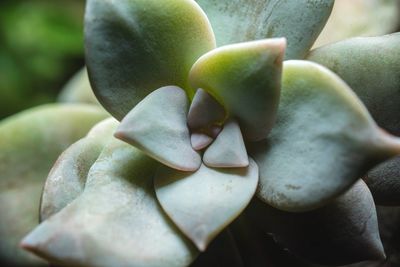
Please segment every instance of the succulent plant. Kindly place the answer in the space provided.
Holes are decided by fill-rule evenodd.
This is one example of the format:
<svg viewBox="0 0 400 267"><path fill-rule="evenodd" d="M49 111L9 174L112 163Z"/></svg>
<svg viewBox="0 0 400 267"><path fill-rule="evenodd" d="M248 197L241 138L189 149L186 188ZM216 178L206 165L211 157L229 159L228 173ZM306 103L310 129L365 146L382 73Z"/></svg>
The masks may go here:
<svg viewBox="0 0 400 267"><path fill-rule="evenodd" d="M386 256L380 238L375 204L399 205L400 136L400 34L350 39L309 51L329 17L335 1L225 0L87 0L85 20L86 60L91 86L101 105L113 116L97 124L89 133L62 153L50 172L43 189L40 207L41 224L22 240L21 247L53 263L68 266L284 266L342 265L369 260L381 260Z"/></svg>

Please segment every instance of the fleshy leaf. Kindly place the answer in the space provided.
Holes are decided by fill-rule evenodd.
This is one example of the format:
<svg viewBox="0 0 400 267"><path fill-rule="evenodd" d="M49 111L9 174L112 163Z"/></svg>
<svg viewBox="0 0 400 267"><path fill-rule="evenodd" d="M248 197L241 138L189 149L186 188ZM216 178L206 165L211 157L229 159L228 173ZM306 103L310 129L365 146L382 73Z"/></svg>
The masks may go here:
<svg viewBox="0 0 400 267"><path fill-rule="evenodd" d="M86 7L85 24L86 61L88 66L89 75L93 89L101 104L114 116L120 120L138 103L147 95L157 88L168 85L176 85L189 90L187 79L189 71L194 62L203 54L215 48L215 40L211 27L205 14L195 2L190 0L113 0L109 1L99 0L89 0ZM195 92L188 91L190 96Z"/></svg>
<svg viewBox="0 0 400 267"><path fill-rule="evenodd" d="M309 54L308 59L324 65L336 73L345 80L361 99L367 107L373 117L381 127L396 135L400 135L400 94L399 90L400 86L400 33L377 37L354 38L322 47L313 51Z"/></svg>
<svg viewBox="0 0 400 267"><path fill-rule="evenodd" d="M189 109L187 121L188 125L191 129L206 129L211 126L221 124L225 118L226 114L224 108L210 95L205 91L203 89L199 88L196 92Z"/></svg>
<svg viewBox="0 0 400 267"><path fill-rule="evenodd" d="M256 143L249 150L260 167L260 181L258 196L267 203L279 209L290 211L307 211L321 206L344 191L376 164L400 153L400 140L383 132L377 126L368 113L366 109L347 85L337 75L320 65L305 61L287 61L284 65L282 90L281 97L276 123L267 141Z"/></svg>
<svg viewBox="0 0 400 267"><path fill-rule="evenodd" d="M318 47L343 40L349 38L363 36L377 36L394 32L398 29L399 24L400 10L398 0L350 0L336 0L330 17L324 28L314 45L314 47Z"/></svg>
<svg viewBox="0 0 400 267"><path fill-rule="evenodd" d="M72 145L65 151L59 157L49 174L43 189L40 206L40 221L45 220L62 209L70 203L82 193L84 188L89 170L99 156L106 143L112 136L112 131L117 127L117 122L113 119L106 119L95 126L95 132L91 132L88 136L78 141ZM109 128L108 135L104 135L105 128ZM101 127L104 131L98 131Z"/></svg>
<svg viewBox="0 0 400 267"><path fill-rule="evenodd" d="M185 267L195 258L198 253L194 247L176 228L166 216L157 202L153 188L152 177L159 164L133 147L116 140L114 140L104 149L99 158L90 170L88 178L84 192L68 206L41 224L22 241L21 246L53 262L57 262L69 266L96 266L101 267L118 266Z"/></svg>
<svg viewBox="0 0 400 267"><path fill-rule="evenodd" d="M314 263L326 265L343 265L368 260L379 260L384 259L385 255L379 235L377 216L373 199L371 194L364 182L359 180L352 188L326 206L322 208L309 212L301 213L293 213L281 211L267 205L260 201L252 203L251 207L248 211L264 230L272 233L279 242L293 253Z"/></svg>
<svg viewBox="0 0 400 267"><path fill-rule="evenodd" d="M255 192L258 180L258 168L254 161L250 160L250 165L246 168L220 169L211 169L203 165L194 173L181 172L164 166L158 170L154 179L156 194L159 201L164 210L175 223L196 245L200 250L204 251L212 239L240 214L250 201Z"/></svg>
<svg viewBox="0 0 400 267"><path fill-rule="evenodd" d="M96 98L90 85L86 67L82 69L74 75L62 89L58 97L58 101L64 103L84 103L100 105Z"/></svg>
<svg viewBox="0 0 400 267"><path fill-rule="evenodd" d="M193 132L191 135L191 142L193 149L197 150L198 151L203 149L210 145L213 141L213 138L203 133L199 132Z"/></svg>
<svg viewBox="0 0 400 267"><path fill-rule="evenodd" d="M225 168L246 167L249 165L249 161L246 149L241 132L239 126L235 120L231 119L225 124L223 129L216 139L212 144L205 152L203 157L203 161L208 167Z"/></svg>
<svg viewBox="0 0 400 267"><path fill-rule="evenodd" d="M400 156L384 162L368 172L364 179L372 193L376 204L379 205L393 205L397 206L400 205Z"/></svg>
<svg viewBox="0 0 400 267"><path fill-rule="evenodd" d="M227 111L237 118L241 126L245 138L255 141L265 138L272 127L274 122L279 100L283 54L285 49L285 39L269 39L226 46L218 48L202 56L193 66L191 70L189 79L193 88L202 88L212 95L221 103L226 106Z"/></svg>
<svg viewBox="0 0 400 267"><path fill-rule="evenodd" d="M0 122L0 262L5 266L36 266L42 264L39 260L18 247L18 243L23 236L37 225L40 196L44 182L51 167L61 152L74 142L85 135L88 130L97 122L106 117L103 110L94 106L82 105L58 104L56 105L45 105L19 113Z"/></svg>
<svg viewBox="0 0 400 267"><path fill-rule="evenodd" d="M190 134L187 125L188 100L184 91L178 87L172 86L167 86L154 91L139 103L122 121L115 134L116 137L128 143L137 147L152 157L166 165L179 170L188 171L194 171L198 169L201 163L201 157L191 146Z"/></svg>
<svg viewBox="0 0 400 267"><path fill-rule="evenodd" d="M196 0L205 11L210 20L216 35L218 46L266 38L286 37L288 41L288 48L286 52L286 59L296 59L303 58L309 50L323 28L329 16L333 6L334 0L315 1L305 0L288 1L276 0Z"/></svg>

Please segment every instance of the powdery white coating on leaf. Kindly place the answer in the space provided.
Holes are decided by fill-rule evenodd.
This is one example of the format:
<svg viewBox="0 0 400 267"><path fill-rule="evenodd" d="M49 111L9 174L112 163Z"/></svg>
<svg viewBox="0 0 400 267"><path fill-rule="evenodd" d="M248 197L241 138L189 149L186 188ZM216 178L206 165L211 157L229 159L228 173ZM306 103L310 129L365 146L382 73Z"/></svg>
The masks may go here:
<svg viewBox="0 0 400 267"><path fill-rule="evenodd" d="M235 168L246 167L249 165L249 161L246 149L240 129L240 128L236 121L232 119L225 123L224 128L211 145L205 152L203 156L203 163L209 167L224 168Z"/></svg>
<svg viewBox="0 0 400 267"><path fill-rule="evenodd" d="M288 41L288 47L286 51L286 59L299 59L303 58L309 50L323 28L329 16L333 6L334 0L226 0L196 0L205 11L210 20L215 32L218 46L267 38L285 37Z"/></svg>
<svg viewBox="0 0 400 267"><path fill-rule="evenodd" d="M46 220L51 216L58 212L66 206L76 198L83 192L89 170L97 159L107 142L112 138L112 134L117 125L117 121L113 118L109 118L95 125L90 131L86 137L76 142L60 155L47 178L43 189L40 206L40 221Z"/></svg>
<svg viewBox="0 0 400 267"><path fill-rule="evenodd" d="M85 38L86 62L92 87L100 103L115 117L120 120L138 103L146 96L154 90L163 86L176 85L186 89L190 97L194 93L187 85L187 79L190 68L199 56L215 48L215 40L211 26L206 16L199 6L192 0L94 0L89 0L86 7L85 20Z"/></svg>
<svg viewBox="0 0 400 267"><path fill-rule="evenodd" d="M166 165L179 170L188 171L195 171L200 167L201 161L200 155L192 148L189 130L187 124L188 99L184 91L178 87L173 86L169 86L158 89L150 94L144 99L134 108L127 115L121 122L114 136L140 149L147 154Z"/></svg>
<svg viewBox="0 0 400 267"><path fill-rule="evenodd" d="M246 168L216 169L212 169L202 165L198 171L193 173L181 172L163 166L157 172L154 181L157 198L165 211L174 222L196 245L200 250L204 251L211 240L241 213L250 201L254 194L258 183L258 168L255 162L250 159L250 165Z"/></svg>
<svg viewBox="0 0 400 267"><path fill-rule="evenodd" d="M352 89L360 98L366 106L373 117L381 127L393 134L400 136L400 118L399 120L400 109L400 33L376 37L362 37L349 39L313 50L308 56L308 60L314 61L325 66L340 76L343 80L347 82Z"/></svg>
<svg viewBox="0 0 400 267"><path fill-rule="evenodd" d="M183 267L189 265L197 255L196 249L181 235L173 224L164 214L155 197L152 179L158 163L131 146L116 140L110 143L103 151L99 158L90 170L85 190L82 195L61 211L40 225L22 241L21 245L27 249L50 260L72 266L101 267L117 266L126 267L131 266L154 267Z"/></svg>
<svg viewBox="0 0 400 267"><path fill-rule="evenodd" d="M378 128L361 102L344 82L332 72L320 65L305 61L287 61L284 66L283 83L280 106L278 111L277 122L266 141L255 143L249 151L260 167L260 183L257 195L267 203L279 209L290 211L304 211L314 209L323 205L336 196L344 191L376 164L400 153L400 140L386 134Z"/></svg>
<svg viewBox="0 0 400 267"><path fill-rule="evenodd" d="M211 137L203 133L199 132L192 132L191 137L191 142L193 149L199 151L205 148L210 145L213 141L214 139Z"/></svg>

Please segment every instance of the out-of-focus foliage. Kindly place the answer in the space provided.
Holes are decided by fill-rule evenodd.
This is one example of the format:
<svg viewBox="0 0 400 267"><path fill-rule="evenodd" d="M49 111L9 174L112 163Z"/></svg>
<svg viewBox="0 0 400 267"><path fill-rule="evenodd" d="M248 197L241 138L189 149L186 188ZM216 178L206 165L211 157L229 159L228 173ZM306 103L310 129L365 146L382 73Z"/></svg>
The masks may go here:
<svg viewBox="0 0 400 267"><path fill-rule="evenodd" d="M84 0L1 0L0 5L0 118L4 117L23 109L43 103L54 101L59 90L65 82L83 63L83 44L82 21L84 6Z"/></svg>

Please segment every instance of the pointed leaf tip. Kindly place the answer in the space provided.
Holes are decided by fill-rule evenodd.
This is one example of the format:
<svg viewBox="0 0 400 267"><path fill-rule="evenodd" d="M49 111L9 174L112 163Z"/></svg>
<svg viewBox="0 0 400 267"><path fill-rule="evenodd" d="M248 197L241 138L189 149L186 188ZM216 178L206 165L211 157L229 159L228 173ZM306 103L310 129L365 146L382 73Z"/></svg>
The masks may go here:
<svg viewBox="0 0 400 267"><path fill-rule="evenodd" d="M156 194L159 201L164 210L175 223L196 245L200 250L204 251L213 238L240 214L250 201L254 194L258 183L258 168L255 162L250 159L249 166L244 168L220 169L212 169L203 164L197 172L191 173L177 171L163 166L157 171L154 180Z"/></svg>
<svg viewBox="0 0 400 267"><path fill-rule="evenodd" d="M241 132L239 126L235 120L232 119L225 124L223 129L216 139L212 144L206 151L203 157L203 161L206 165L210 167L223 168L235 168L246 167L249 165L249 161L246 149Z"/></svg>
<svg viewBox="0 0 400 267"><path fill-rule="evenodd" d="M279 100L281 79L282 61L286 45L285 38L279 38L277 39L269 39L231 45L218 48L206 54L199 58L192 68L189 75L189 81L193 88L202 88L208 92L224 105L229 113L237 118L242 128L244 137L249 140L255 141L265 139L272 127L274 122Z"/></svg>
<svg viewBox="0 0 400 267"><path fill-rule="evenodd" d="M191 134L191 143L193 148L198 151L203 149L210 145L212 143L213 139L213 138L203 133L199 133L195 132Z"/></svg>
<svg viewBox="0 0 400 267"><path fill-rule="evenodd" d="M187 85L188 74L191 67L198 57L216 47L215 38L210 24L207 17L197 3L191 0L121 0L117 1L89 0L86 5L85 20L85 41L86 61L91 84L100 103L116 118L120 120L138 103L152 91L166 85L177 85L188 90L189 96L194 93Z"/></svg>
<svg viewBox="0 0 400 267"><path fill-rule="evenodd" d="M121 122L115 133L115 137L137 147L150 156L164 164L173 168L184 171L195 171L200 167L201 161L201 157L192 147L189 132L186 121L188 106L188 100L185 93L181 88L173 86L167 86L154 91L139 103Z"/></svg>

